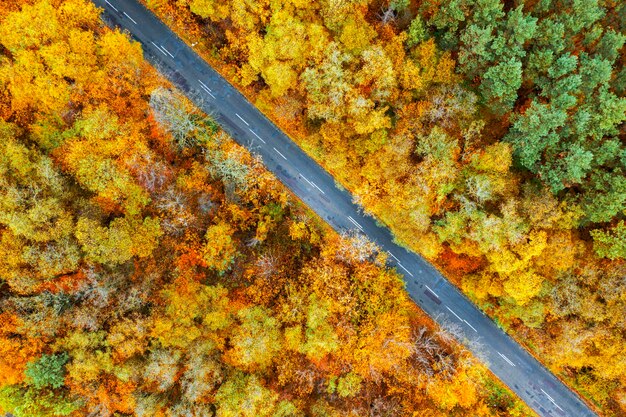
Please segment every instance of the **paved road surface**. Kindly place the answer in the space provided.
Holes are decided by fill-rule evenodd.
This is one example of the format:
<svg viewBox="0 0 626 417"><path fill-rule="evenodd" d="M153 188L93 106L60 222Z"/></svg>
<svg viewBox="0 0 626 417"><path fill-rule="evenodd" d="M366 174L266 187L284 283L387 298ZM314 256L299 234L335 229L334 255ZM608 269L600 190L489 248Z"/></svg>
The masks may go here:
<svg viewBox="0 0 626 417"><path fill-rule="evenodd" d="M581 400L507 335L466 298L433 267L419 256L394 244L389 230L377 226L374 219L361 215L348 192L336 188L334 179L316 163L181 40L164 24L136 0L91 0L104 10L103 17L107 23L126 29L137 40L142 43L147 59L205 111L213 115L225 130L238 142L261 156L267 167L303 201L338 231L357 229L389 253L389 263L405 276L406 288L415 302L439 323L453 323L459 328L460 340L486 362L491 370L523 400L541 416L577 417L596 416Z"/></svg>

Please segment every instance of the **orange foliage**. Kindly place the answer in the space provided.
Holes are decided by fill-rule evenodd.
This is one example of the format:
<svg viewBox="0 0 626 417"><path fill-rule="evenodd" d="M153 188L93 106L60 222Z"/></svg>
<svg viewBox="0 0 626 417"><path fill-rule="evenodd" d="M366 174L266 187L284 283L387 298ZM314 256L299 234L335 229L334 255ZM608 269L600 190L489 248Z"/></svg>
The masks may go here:
<svg viewBox="0 0 626 417"><path fill-rule="evenodd" d="M444 250L439 256L438 262L449 272L454 275L461 275L473 273L484 267L484 260L478 257L469 256L464 254L458 254L447 246L444 246Z"/></svg>
<svg viewBox="0 0 626 417"><path fill-rule="evenodd" d="M37 338L25 338L21 336L19 328L21 325L19 318L9 313L0 313L0 386L10 385L19 383L24 380L24 372L27 363L36 357L43 349L45 345L41 339Z"/></svg>

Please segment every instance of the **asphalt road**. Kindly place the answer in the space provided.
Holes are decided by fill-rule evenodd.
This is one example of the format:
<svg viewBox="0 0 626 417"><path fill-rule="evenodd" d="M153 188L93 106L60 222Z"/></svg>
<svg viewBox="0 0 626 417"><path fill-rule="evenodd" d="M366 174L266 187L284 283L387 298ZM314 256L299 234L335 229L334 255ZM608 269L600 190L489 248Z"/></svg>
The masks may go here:
<svg viewBox="0 0 626 417"><path fill-rule="evenodd" d="M286 186L337 231L359 230L389 253L389 262L404 276L407 290L415 302L435 320L445 326L454 326L461 342L486 363L491 370L524 401L541 416L579 417L596 416L583 401L499 328L432 266L418 255L395 244L389 230L377 225L374 219L362 215L347 191L337 188L334 179L259 111L242 95L171 31L168 27L136 0L91 0L104 10L103 19L110 25L125 29L142 44L147 59L202 109L213 116L220 125L238 142L262 157L265 164Z"/></svg>

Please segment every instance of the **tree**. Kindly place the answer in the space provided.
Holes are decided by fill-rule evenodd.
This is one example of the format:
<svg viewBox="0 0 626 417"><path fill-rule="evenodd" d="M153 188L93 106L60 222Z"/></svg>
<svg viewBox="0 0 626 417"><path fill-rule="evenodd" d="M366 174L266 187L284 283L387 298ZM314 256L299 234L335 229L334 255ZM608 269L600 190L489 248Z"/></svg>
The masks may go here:
<svg viewBox="0 0 626 417"><path fill-rule="evenodd" d="M590 232L594 240L594 249L597 255L601 257L608 258L612 260L620 258L626 259L626 223L622 219L613 227L607 230L603 230L597 229Z"/></svg>
<svg viewBox="0 0 626 417"><path fill-rule="evenodd" d="M205 236L206 243L202 252L203 259L207 267L214 269L220 274L225 273L231 266L237 253L235 242L232 237L233 232L230 226L225 222L221 222L211 226L207 229Z"/></svg>
<svg viewBox="0 0 626 417"><path fill-rule="evenodd" d="M195 136L192 134L197 127L193 114L189 106L185 104L185 99L171 90L162 87L158 87L150 94L150 104L155 120L167 131L171 133L180 148L189 147L195 143Z"/></svg>
<svg viewBox="0 0 626 417"><path fill-rule="evenodd" d="M320 300L315 294L309 295L308 305L306 311L306 326L304 332L304 343L301 348L302 353L313 359L320 360L326 355L335 351L339 348L339 339L337 334L328 321L330 302L327 300Z"/></svg>
<svg viewBox="0 0 626 417"><path fill-rule="evenodd" d="M340 397L349 397L357 395L361 389L362 378L358 374L351 372L339 378L337 384L337 392Z"/></svg>
<svg viewBox="0 0 626 417"><path fill-rule="evenodd" d="M521 85L522 79L522 63L514 58L512 58L507 61L498 63L497 65L490 67L484 75L480 88L484 98L489 102L494 109L501 113L507 112L511 110L517 98L517 92Z"/></svg>
<svg viewBox="0 0 626 417"><path fill-rule="evenodd" d="M158 219L147 217L142 220L134 218L122 217L113 220L108 227L101 227L96 220L85 218L79 219L76 226L76 238L82 245L88 259L100 263L114 265L126 262L135 256L141 258L149 257L158 244L162 233Z"/></svg>
<svg viewBox="0 0 626 417"><path fill-rule="evenodd" d="M69 356L64 351L64 353L52 355L43 355L35 361L28 363L25 372L25 374L29 383L37 389L48 387L56 389L64 385L64 377L65 373L64 366L69 360Z"/></svg>
<svg viewBox="0 0 626 417"><path fill-rule="evenodd" d="M253 306L240 311L236 314L242 323L234 329L231 336L231 341L233 348L228 353L229 357L238 365L249 369L265 369L271 365L275 359L275 355L282 349L281 342L281 335L278 320L272 316L268 310L260 306Z"/></svg>
<svg viewBox="0 0 626 417"><path fill-rule="evenodd" d="M409 24L408 35L406 41L407 46L410 48L422 42L426 39L427 35L426 29L424 28L424 24L422 20L418 14L411 22L410 26Z"/></svg>
<svg viewBox="0 0 626 417"><path fill-rule="evenodd" d="M22 387L13 385L0 388L0 407L9 412L16 417L37 417L60 416L69 416L80 408L80 402L72 399L66 395L55 394L54 392L47 390L40 391L32 387Z"/></svg>
<svg viewBox="0 0 626 417"><path fill-rule="evenodd" d="M216 417L268 417L272 416L277 406L278 400L278 395L262 385L258 377L254 375L247 375L241 372L236 372L220 387L215 397L216 404L217 408Z"/></svg>

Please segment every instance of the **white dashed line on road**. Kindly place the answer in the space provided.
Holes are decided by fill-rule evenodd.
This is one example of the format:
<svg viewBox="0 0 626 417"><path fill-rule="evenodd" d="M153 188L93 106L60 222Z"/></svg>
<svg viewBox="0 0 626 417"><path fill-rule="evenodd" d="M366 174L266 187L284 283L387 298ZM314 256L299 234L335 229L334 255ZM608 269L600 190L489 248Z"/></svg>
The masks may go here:
<svg viewBox="0 0 626 417"><path fill-rule="evenodd" d="M168 55L155 43L151 41L151 42L154 46L158 50L163 54L166 56Z"/></svg>
<svg viewBox="0 0 626 417"><path fill-rule="evenodd" d="M441 298L427 285L424 286L438 298Z"/></svg>
<svg viewBox="0 0 626 417"><path fill-rule="evenodd" d="M541 390L554 405L562 411L564 410L555 402L553 398L542 389Z"/></svg>
<svg viewBox="0 0 626 417"><path fill-rule="evenodd" d="M249 126L249 123L244 119L237 113L234 114L244 123L248 126Z"/></svg>
<svg viewBox="0 0 626 417"><path fill-rule="evenodd" d="M106 4L110 6L111 8L117 12L119 12L119 10L112 4L107 0L105 0Z"/></svg>
<svg viewBox="0 0 626 417"><path fill-rule="evenodd" d="M477 333L479 332L468 322L466 321L468 320L463 320L465 323Z"/></svg>
<svg viewBox="0 0 626 417"><path fill-rule="evenodd" d="M323 194L325 194L325 192L313 182L311 180L311 184L316 188Z"/></svg>
<svg viewBox="0 0 626 417"><path fill-rule="evenodd" d="M137 25L137 22L125 12L122 13L129 19L136 25Z"/></svg>
<svg viewBox="0 0 626 417"><path fill-rule="evenodd" d="M348 219L357 227L362 231L363 231L363 229L361 225L355 220L350 216L347 216Z"/></svg>
<svg viewBox="0 0 626 417"><path fill-rule="evenodd" d="M273 148L283 159L287 160L287 158L278 150L274 147Z"/></svg>
<svg viewBox="0 0 626 417"><path fill-rule="evenodd" d="M463 319L455 312L447 306L446 307L455 317L461 321L463 321Z"/></svg>
<svg viewBox="0 0 626 417"><path fill-rule="evenodd" d="M553 398L542 389L540 389L548 398L550 401L554 401Z"/></svg>
<svg viewBox="0 0 626 417"><path fill-rule="evenodd" d="M198 80L200 82L201 86L202 89L214 99L216 99L216 96L212 94L212 90L205 85L202 81Z"/></svg>
<svg viewBox="0 0 626 417"><path fill-rule="evenodd" d="M251 129L249 129L252 134L258 138L261 142L265 144L266 142L255 132Z"/></svg>
<svg viewBox="0 0 626 417"><path fill-rule="evenodd" d="M389 251L386 252L391 256L398 262L399 262L399 259Z"/></svg>
<svg viewBox="0 0 626 417"><path fill-rule="evenodd" d="M197 81L201 84L201 88L202 86L206 91L210 92L212 91L203 81L199 80Z"/></svg>
<svg viewBox="0 0 626 417"><path fill-rule="evenodd" d="M412 277L414 277L412 273L407 269L399 262L397 262L398 266L399 266L405 271Z"/></svg>
<svg viewBox="0 0 626 417"><path fill-rule="evenodd" d="M309 185L313 186L313 185L303 174L299 173L299 174Z"/></svg>
<svg viewBox="0 0 626 417"><path fill-rule="evenodd" d="M161 45L161 48L172 58L174 58L174 55L169 52L165 47Z"/></svg>
<svg viewBox="0 0 626 417"><path fill-rule="evenodd" d="M497 352L508 364L514 367L515 367L515 364L507 357L503 354L499 352Z"/></svg>

